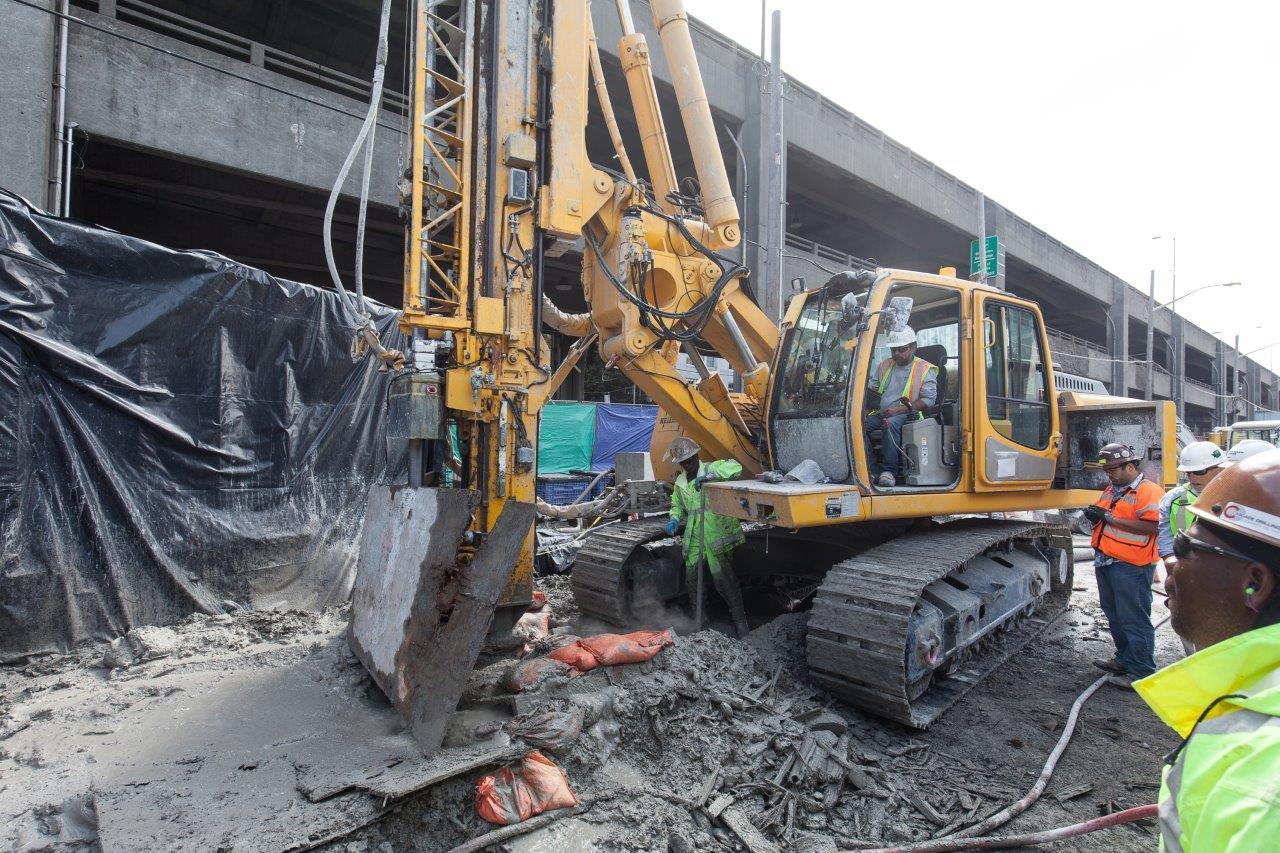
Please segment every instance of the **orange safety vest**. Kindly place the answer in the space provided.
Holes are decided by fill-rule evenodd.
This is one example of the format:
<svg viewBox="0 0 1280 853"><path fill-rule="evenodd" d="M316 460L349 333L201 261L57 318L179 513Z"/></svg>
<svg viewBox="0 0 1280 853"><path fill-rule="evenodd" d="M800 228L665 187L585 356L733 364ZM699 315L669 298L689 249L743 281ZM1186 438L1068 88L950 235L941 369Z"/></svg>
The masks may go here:
<svg viewBox="0 0 1280 853"><path fill-rule="evenodd" d="M1133 533L1099 521L1094 527L1092 537L1092 547L1117 560L1139 566L1147 566L1155 563L1158 558L1156 533L1149 536ZM1122 496L1116 497L1114 486L1108 486L1093 505L1105 510L1109 510L1115 518L1159 521L1159 503L1165 493L1160 486L1144 478L1134 490L1126 490Z"/></svg>
<svg viewBox="0 0 1280 853"><path fill-rule="evenodd" d="M935 365L917 356L913 360L910 373L902 395L913 402L920 394L927 372ZM877 391L883 394L888 382L894 363L892 357L883 360L878 367L880 376ZM923 412L916 411L914 416L918 419L923 419Z"/></svg>

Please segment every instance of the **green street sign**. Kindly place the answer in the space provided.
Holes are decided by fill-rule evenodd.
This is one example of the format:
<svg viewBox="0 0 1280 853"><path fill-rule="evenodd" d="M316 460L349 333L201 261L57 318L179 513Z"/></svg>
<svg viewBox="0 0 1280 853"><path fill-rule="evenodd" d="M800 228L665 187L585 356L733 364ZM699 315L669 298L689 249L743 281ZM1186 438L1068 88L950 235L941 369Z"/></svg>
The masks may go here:
<svg viewBox="0 0 1280 853"><path fill-rule="evenodd" d="M990 235L985 238L986 264L985 277L992 278L997 277L1004 266L1005 255L1003 243L999 239L997 235ZM970 276L979 276L980 266L980 258L979 243L974 239L971 243L971 253Z"/></svg>

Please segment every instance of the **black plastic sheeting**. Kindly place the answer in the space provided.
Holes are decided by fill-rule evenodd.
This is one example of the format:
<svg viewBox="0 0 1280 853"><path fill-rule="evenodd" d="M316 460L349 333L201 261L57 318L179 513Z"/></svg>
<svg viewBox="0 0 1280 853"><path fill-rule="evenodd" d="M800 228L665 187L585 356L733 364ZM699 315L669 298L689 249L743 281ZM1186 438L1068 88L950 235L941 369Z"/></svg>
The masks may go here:
<svg viewBox="0 0 1280 853"><path fill-rule="evenodd" d="M280 279L208 252L176 251L86 224L44 215L13 195L0 191L0 661L67 649L88 639L115 637L138 625L171 623L193 612L218 613L239 604L311 609L341 602L349 596L367 488L389 470L383 420L388 379L372 358L353 364L349 352L356 316L335 292ZM403 347L394 310L370 302L375 322L387 346Z"/></svg>

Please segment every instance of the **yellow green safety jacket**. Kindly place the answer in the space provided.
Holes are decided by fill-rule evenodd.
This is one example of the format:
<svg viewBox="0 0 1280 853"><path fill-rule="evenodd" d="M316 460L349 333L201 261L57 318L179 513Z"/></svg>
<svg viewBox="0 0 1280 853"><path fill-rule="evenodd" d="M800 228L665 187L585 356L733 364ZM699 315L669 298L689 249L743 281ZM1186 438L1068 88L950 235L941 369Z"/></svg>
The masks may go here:
<svg viewBox="0 0 1280 853"><path fill-rule="evenodd" d="M1164 722L1185 739L1166 760L1159 805L1160 849L1169 853L1280 850L1280 624L1251 631L1207 648L1134 683L1135 689Z"/></svg>
<svg viewBox="0 0 1280 853"><path fill-rule="evenodd" d="M682 470L675 480L669 517L685 524L682 547L686 565L691 567L702 561L704 542L707 553L720 559L745 540L739 519L720 515L705 509L700 488L688 479ZM741 474L742 466L733 459L701 463L700 473L709 472L720 480L733 480Z"/></svg>

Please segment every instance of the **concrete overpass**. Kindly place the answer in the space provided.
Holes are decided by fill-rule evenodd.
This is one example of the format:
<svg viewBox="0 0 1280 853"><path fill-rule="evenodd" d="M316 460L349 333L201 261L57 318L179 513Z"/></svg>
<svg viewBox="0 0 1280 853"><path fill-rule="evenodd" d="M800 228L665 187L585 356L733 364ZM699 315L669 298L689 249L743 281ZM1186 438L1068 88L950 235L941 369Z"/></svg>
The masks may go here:
<svg viewBox="0 0 1280 853"><path fill-rule="evenodd" d="M75 122L71 214L167 244L213 249L281 275L324 284L319 221L325 194L363 115L377 19L375 0L223 0L73 0L69 39L66 121ZM799 82L785 86L787 203L783 282L803 276L811 285L858 257L889 266L933 270L945 265L966 269L969 242L979 229L979 192ZM996 284L1040 302L1053 333L1055 357L1063 369L1101 379L1114 391L1142 397L1149 380L1145 363L1146 295L992 199L986 199L987 232L998 234L1007 246L1007 268ZM57 19L49 13L1 0L8 25L0 35L11 69L0 81L0 108L12 119L0 133L0 183L43 205L47 201ZM1200 431L1258 407L1276 408L1276 376L1183 318L1159 309L1154 318L1157 366L1150 379L1154 396L1179 400L1187 421ZM749 240L763 233L761 147L764 130L765 67L754 54L695 21L694 37L727 162L733 165ZM403 163L403 5L393 18L387 95L379 131L367 275L373 296L397 304L402 245L393 189ZM623 102L626 90L613 49L620 31L606 4L595 12L608 78L631 151L641 148ZM552 270L548 293L570 308L579 300L573 262ZM669 129L681 127L664 63L658 58L659 89ZM350 269L352 205L340 209L339 260ZM595 116L587 131L592 156L605 163L613 153ZM644 0L634 0L636 25L657 45ZM677 173L693 174L689 157L675 133ZM764 287L758 297L769 310L787 295ZM758 247L747 243L748 264L759 268Z"/></svg>

